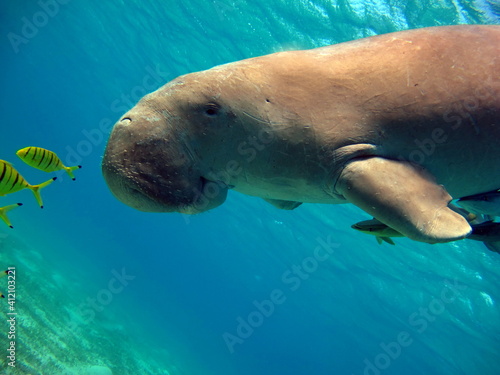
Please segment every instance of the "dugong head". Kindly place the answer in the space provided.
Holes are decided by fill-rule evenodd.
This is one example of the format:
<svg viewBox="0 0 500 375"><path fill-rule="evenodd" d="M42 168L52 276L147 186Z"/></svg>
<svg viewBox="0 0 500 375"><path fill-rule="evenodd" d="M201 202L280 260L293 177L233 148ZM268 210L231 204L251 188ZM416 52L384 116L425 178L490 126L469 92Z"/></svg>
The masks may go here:
<svg viewBox="0 0 500 375"><path fill-rule="evenodd" d="M231 113L227 113L210 93L209 89L202 93L195 82L188 82L184 79L180 78L141 99L137 105L121 117L114 127L107 146L102 164L103 174L109 187L114 195L125 204L142 211L196 213L219 205L226 199L227 187L223 181L212 181L208 176L210 169L205 166L202 159L203 148L210 148L210 144L218 143L223 140L217 139L213 128L224 127L231 128ZM196 200L210 196L204 204ZM206 189L213 189L212 194L206 194Z"/></svg>
<svg viewBox="0 0 500 375"><path fill-rule="evenodd" d="M120 118L114 127L107 146L102 164L103 175L112 193L125 204L142 211L157 212L177 212L193 214L211 209L225 202L228 189L233 187L243 164L247 162L241 146L243 140L253 134L265 132L266 125L269 121L268 115L254 116L256 102L266 103L265 95L256 98L254 94L248 94L245 85L250 85L237 73L238 67L221 66L205 71L181 76L140 100L138 104Z"/></svg>

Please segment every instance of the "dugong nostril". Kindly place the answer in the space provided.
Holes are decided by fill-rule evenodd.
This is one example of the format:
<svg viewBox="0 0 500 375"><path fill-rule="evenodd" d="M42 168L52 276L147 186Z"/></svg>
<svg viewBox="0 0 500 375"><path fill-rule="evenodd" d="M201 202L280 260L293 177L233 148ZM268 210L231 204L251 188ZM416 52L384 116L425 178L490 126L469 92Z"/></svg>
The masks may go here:
<svg viewBox="0 0 500 375"><path fill-rule="evenodd" d="M132 119L128 117L125 117L120 120L120 124L127 125L132 121Z"/></svg>

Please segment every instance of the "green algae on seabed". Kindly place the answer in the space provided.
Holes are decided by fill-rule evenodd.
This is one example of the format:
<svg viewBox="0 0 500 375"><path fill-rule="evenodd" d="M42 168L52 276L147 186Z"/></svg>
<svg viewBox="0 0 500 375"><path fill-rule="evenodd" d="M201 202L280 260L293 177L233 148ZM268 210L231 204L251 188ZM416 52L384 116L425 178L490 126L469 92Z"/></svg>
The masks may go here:
<svg viewBox="0 0 500 375"><path fill-rule="evenodd" d="M78 307L87 292L81 286L92 281L82 272L82 283L76 283L66 274L61 274L62 270L53 268L35 248L17 238L10 232L0 230L0 268L15 267L16 273L16 300L15 304L16 320L15 344L16 350L16 367L10 367L5 356L0 358L0 375L137 375L141 374L162 375L176 375L175 366L166 370L159 365L157 360L146 353L155 353L155 348L145 348L143 341L139 350L124 326L108 323L115 321L111 308L99 313L99 318L89 322L74 320L78 315ZM9 327L7 320L8 299L1 299L0 310L4 317L0 325L0 349L7 350L10 344L7 334ZM7 277L0 280L0 290L7 290Z"/></svg>

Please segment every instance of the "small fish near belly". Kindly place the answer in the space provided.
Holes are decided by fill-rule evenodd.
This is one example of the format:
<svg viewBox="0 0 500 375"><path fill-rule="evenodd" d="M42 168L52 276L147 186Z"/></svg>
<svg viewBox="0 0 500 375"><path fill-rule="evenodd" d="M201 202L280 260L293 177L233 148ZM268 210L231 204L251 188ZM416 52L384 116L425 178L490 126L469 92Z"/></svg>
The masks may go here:
<svg viewBox="0 0 500 375"><path fill-rule="evenodd" d="M500 222L487 221L486 222L475 224L471 224L472 232L466 239L468 239L483 242L489 250L500 254ZM361 232L375 236L380 245L383 241L393 245L395 244L391 237L404 237L404 236L392 228L375 219L362 221L351 226L352 228Z"/></svg>
<svg viewBox="0 0 500 375"><path fill-rule="evenodd" d="M467 210L476 214L480 214L492 216L500 216L500 190L495 190L490 192L464 197L458 200L458 204Z"/></svg>

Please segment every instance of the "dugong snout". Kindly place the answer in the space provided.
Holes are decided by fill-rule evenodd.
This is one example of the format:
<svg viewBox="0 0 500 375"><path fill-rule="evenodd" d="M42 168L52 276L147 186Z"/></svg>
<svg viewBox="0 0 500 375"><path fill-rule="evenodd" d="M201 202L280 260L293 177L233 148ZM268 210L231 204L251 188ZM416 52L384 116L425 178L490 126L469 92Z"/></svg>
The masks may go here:
<svg viewBox="0 0 500 375"><path fill-rule="evenodd" d="M133 112L126 113L115 125L106 148L102 164L103 175L111 191L117 199L138 210L150 212L179 212L189 214L193 214L205 211L220 205L225 201L227 194L227 188L218 186L216 183L204 178L201 172L196 166L194 153L188 144L182 141L182 137L173 135L167 123L158 116L143 110L134 108Z"/></svg>

